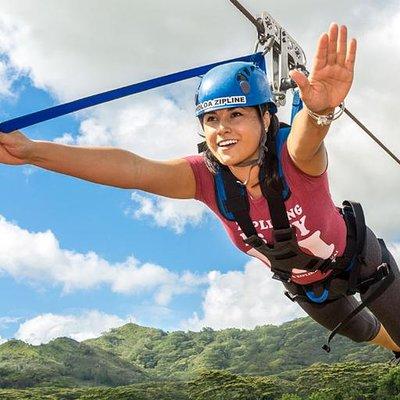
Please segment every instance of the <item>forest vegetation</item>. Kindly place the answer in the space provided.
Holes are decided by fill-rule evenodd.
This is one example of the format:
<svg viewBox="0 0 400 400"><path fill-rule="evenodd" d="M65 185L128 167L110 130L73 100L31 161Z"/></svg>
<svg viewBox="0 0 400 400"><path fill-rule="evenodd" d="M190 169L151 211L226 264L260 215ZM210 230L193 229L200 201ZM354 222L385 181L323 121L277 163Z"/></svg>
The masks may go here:
<svg viewBox="0 0 400 400"><path fill-rule="evenodd" d="M226 329L218 331L206 327L199 332L167 332L130 323L104 333L98 338L80 342L67 338L58 338L46 344L34 346L18 340L10 340L0 346L0 399L141 399L179 400L183 399L310 400L347 400L400 399L400 368L387 363L392 353L376 346L354 343L343 337L336 337L329 354L321 349L328 332L308 318L301 318L278 326L271 325L259 326L252 330L238 329Z"/></svg>

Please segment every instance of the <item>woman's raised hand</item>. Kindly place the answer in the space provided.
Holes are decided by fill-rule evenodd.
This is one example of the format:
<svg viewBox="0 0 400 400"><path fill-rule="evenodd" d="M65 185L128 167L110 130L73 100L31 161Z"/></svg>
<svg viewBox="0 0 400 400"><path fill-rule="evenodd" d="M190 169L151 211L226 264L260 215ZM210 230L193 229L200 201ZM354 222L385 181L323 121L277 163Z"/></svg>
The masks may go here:
<svg viewBox="0 0 400 400"><path fill-rule="evenodd" d="M301 97L307 108L316 113L320 113L326 110L335 108L343 102L351 87L353 81L357 42L353 39L347 44L347 30L346 26L339 26L333 22L330 27L329 32L322 35L319 40L310 75L307 77L300 71L296 70L290 71L290 76L296 83L300 90Z"/></svg>
<svg viewBox="0 0 400 400"><path fill-rule="evenodd" d="M18 131L6 134L4 133L0 133L0 163L15 165L20 165L28 163L28 161L31 151L34 142L27 138L25 135Z"/></svg>

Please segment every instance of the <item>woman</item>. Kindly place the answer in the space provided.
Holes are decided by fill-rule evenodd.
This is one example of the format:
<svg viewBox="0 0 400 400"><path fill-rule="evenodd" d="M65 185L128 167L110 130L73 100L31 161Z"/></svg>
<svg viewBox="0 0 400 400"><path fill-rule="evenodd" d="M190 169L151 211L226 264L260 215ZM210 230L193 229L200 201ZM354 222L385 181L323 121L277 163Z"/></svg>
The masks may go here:
<svg viewBox="0 0 400 400"><path fill-rule="evenodd" d="M224 167L245 188L249 197L250 215L257 230L256 235L271 244L272 240L270 214L264 196L260 169L267 167L266 179L273 180L278 171L271 139L277 132L279 124L275 115L276 107L272 101L265 75L252 64L227 64L210 71L204 77L198 91L196 113L203 127L207 148L204 158L196 156L161 162L146 159L124 150L109 148L83 148L30 140L20 132L0 135L0 162L13 165L30 164L97 183L124 188L133 188L168 197L185 199L195 198L204 202L219 216L233 241L241 250L259 257L268 265L270 261L242 240L248 240L236 222L227 220L220 212L215 198L214 175L217 169ZM327 158L323 140L335 115L334 111L344 100L352 84L356 50L355 39L347 45L347 27L332 24L328 32L321 36L311 74L308 78L299 71L292 71L291 76L300 89L305 108L296 117L289 135L278 154L284 178L292 193L284 204L298 244L304 253L333 261L345 252L347 228L344 219L331 200L326 176ZM396 278L386 291L369 305L373 315L364 309L338 332L355 341L377 344L400 353L400 281L397 266L391 256L390 264ZM318 303L298 300L301 307L313 318L328 329L332 329L358 304L341 286L344 280L332 279L331 286L338 297L334 301ZM365 247L368 251L361 275L368 277L382 262L381 248L372 232L367 230ZM294 278L284 285L293 294L298 293L299 287ZM323 282L328 273L318 270L313 275ZM214 93L225 93L216 98ZM367 296L373 285L363 295Z"/></svg>

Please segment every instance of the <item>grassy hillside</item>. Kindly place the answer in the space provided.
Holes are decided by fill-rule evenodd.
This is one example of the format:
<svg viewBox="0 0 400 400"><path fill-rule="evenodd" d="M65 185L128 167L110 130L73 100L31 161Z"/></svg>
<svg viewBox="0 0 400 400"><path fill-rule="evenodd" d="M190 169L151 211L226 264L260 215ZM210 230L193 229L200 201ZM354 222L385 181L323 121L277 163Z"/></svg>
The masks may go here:
<svg viewBox="0 0 400 400"><path fill-rule="evenodd" d="M377 400L400 400L400 367L395 367L384 364L364 364L352 362L328 365L324 364L316 364L311 367L298 371L291 371L291 376L286 378L278 376L241 376L222 371L201 371L194 380L187 383L179 382L152 382L114 388L36 388L25 390L0 390L0 399L33 400L90 400L228 400Z"/></svg>
<svg viewBox="0 0 400 400"><path fill-rule="evenodd" d="M268 375L306 367L316 363L330 363L350 361L357 361L369 363L383 362L390 357L390 353L374 346L354 343L343 337L336 337L332 345L332 352L328 354L321 349L327 336L327 331L308 318L302 318L284 324L278 327L271 325L257 327L252 330L228 329L217 331L208 328L198 332L175 332L167 333L156 329L144 328L134 324L128 324L120 328L114 329L98 338L86 341L88 345L112 352L127 361L140 366L155 377L166 379L190 379L201 369L220 369L239 374Z"/></svg>
<svg viewBox="0 0 400 400"><path fill-rule="evenodd" d="M33 346L17 340L11 340L0 346L0 387L4 388L11 387L26 387L38 385L75 386L94 385L103 385L114 386L145 381L149 379L147 374L139 367L125 361L113 354L98 348L66 338L59 338L45 345Z"/></svg>
<svg viewBox="0 0 400 400"><path fill-rule="evenodd" d="M202 370L221 370L235 374L264 376L277 375L283 379L292 379L292 371L303 369L317 363L328 364L346 362L377 363L387 361L390 357L391 353L374 346L354 343L342 337L335 338L330 355L321 349L328 332L307 317L283 324L279 327L270 325L258 327L252 330L228 329L217 331L207 328L199 332L165 332L161 330L130 324L112 330L98 338L79 343L71 339L61 338L44 345L34 346L15 340L9 341L0 346L0 388L19 388L39 386L119 386L142 382L170 380L188 381L197 377Z"/></svg>

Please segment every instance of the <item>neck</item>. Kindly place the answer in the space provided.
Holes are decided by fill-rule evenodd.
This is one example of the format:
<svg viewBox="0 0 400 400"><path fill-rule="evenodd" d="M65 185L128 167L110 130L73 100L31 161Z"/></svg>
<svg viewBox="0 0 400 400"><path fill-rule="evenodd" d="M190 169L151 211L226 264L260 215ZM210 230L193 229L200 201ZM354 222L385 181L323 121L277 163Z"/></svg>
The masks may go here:
<svg viewBox="0 0 400 400"><path fill-rule="evenodd" d="M248 188L252 188L253 186L257 185L259 180L258 178L260 169L258 165L255 165L251 166L241 167L229 166L229 168L233 174L238 180L239 181Z"/></svg>

